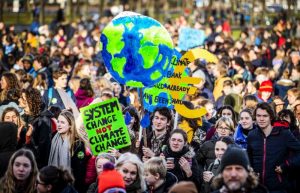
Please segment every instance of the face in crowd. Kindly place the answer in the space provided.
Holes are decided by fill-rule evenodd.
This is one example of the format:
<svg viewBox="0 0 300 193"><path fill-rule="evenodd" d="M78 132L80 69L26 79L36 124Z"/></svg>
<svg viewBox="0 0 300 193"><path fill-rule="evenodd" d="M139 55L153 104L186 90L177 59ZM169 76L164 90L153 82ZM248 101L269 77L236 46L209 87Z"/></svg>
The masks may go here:
<svg viewBox="0 0 300 193"><path fill-rule="evenodd" d="M240 121L239 121L243 129L251 129L253 126L253 120L251 115L247 112L242 112L240 115Z"/></svg>
<svg viewBox="0 0 300 193"><path fill-rule="evenodd" d="M243 187L246 182L248 175L248 173L245 168L239 165L230 165L225 167L222 173L224 183L229 191L231 192L235 192L239 190Z"/></svg>
<svg viewBox="0 0 300 193"><path fill-rule="evenodd" d="M132 184L136 181L138 173L138 169L136 165L130 162L124 162L118 169L118 170L121 174L125 183L125 186L128 186Z"/></svg>
<svg viewBox="0 0 300 193"><path fill-rule="evenodd" d="M166 129L169 124L170 124L169 121L166 116L162 115L157 111L156 111L152 120L152 122L154 130L158 131L162 131Z"/></svg>
<svg viewBox="0 0 300 193"><path fill-rule="evenodd" d="M271 124L271 118L267 111L263 109L259 108L258 108L256 112L256 120L257 124L261 129L265 129L268 128Z"/></svg>
<svg viewBox="0 0 300 193"><path fill-rule="evenodd" d="M177 152L181 151L186 143L186 141L184 139L183 135L179 133L174 133L170 138L169 143L170 147L173 152Z"/></svg>

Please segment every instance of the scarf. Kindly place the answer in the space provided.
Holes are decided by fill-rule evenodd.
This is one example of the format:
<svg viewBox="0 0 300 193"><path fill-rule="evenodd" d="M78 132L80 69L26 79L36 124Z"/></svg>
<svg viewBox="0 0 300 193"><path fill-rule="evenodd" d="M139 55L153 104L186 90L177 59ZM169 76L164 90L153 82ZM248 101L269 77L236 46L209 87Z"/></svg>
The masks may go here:
<svg viewBox="0 0 300 193"><path fill-rule="evenodd" d="M136 193L141 192L141 180L140 182L139 177L133 184L126 186L126 192L129 193Z"/></svg>
<svg viewBox="0 0 300 193"><path fill-rule="evenodd" d="M68 167L66 168L71 168L71 160L69 148L69 141L67 140L63 140L59 133L57 133L52 140L51 145L50 155L49 158L48 165L61 166Z"/></svg>

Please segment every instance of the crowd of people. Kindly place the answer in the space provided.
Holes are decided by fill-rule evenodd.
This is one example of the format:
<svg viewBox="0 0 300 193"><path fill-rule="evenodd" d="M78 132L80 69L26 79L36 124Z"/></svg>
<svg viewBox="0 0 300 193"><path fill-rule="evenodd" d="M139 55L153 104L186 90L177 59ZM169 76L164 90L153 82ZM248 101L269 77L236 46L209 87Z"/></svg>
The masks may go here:
<svg viewBox="0 0 300 193"><path fill-rule="evenodd" d="M198 89L194 95L185 97L183 103L192 109L205 108L207 112L204 117L192 119L180 115L176 121L175 111L164 107L157 107L151 114L149 127L143 135L145 139L140 140L141 113L144 111L138 90L118 83L105 68L99 46L101 32L112 17L101 17L98 22L90 20L70 23L59 23L41 26L38 31L24 31L16 34L14 26L6 26L4 22L0 22L0 73L1 77L0 110L0 193L108 193L119 192L136 193L219 192L223 193L244 192L296 193L300 183L300 54L300 21L292 23L282 14L270 29L250 27L241 30L240 38L233 40L229 22L213 18L207 26L196 21L191 26L183 16L163 23L177 46L181 28L187 26L205 30L206 38L203 47L218 57L218 63L210 63L200 59L188 64L189 76L201 78L201 82L194 86ZM113 98L118 98L123 110L124 117L131 119L126 122L132 143L129 147L93 155L89 145L85 138L79 108Z"/></svg>

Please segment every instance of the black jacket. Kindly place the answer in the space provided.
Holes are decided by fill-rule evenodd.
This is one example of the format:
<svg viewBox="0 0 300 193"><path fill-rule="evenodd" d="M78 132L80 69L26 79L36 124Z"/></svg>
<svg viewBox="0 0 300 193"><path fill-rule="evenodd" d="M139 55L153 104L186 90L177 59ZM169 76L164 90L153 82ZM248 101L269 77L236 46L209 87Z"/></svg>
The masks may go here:
<svg viewBox="0 0 300 193"><path fill-rule="evenodd" d="M72 157L71 158L71 166L72 172L74 176L75 180L74 186L79 193L86 192L88 188L88 185L85 184L86 171L87 163L87 157L85 153L85 146L83 142L81 141L76 141L75 144L74 149L74 153Z"/></svg>
<svg viewBox="0 0 300 193"><path fill-rule="evenodd" d="M172 186L178 182L178 180L176 176L172 173L171 172L167 172L165 180L165 182L160 186L156 189L154 190L152 190L148 187L147 193L167 193Z"/></svg>
<svg viewBox="0 0 300 193"><path fill-rule="evenodd" d="M265 186L259 185L257 187L250 190L244 191L240 191L243 193L266 193L270 192L264 187ZM221 190L225 188L224 185L221 189L211 192L214 193L218 193L227 192L226 190L224 191Z"/></svg>
<svg viewBox="0 0 300 193"><path fill-rule="evenodd" d="M43 110L38 116L31 119L29 118L25 120L27 124L31 124L33 127L31 142L28 146L34 153L36 158L37 164L39 169L43 167L48 165L48 160L50 152L51 144L51 139L52 125L51 120L52 116L53 116L51 112L47 110Z"/></svg>
<svg viewBox="0 0 300 193"><path fill-rule="evenodd" d="M287 178L287 173L288 169L294 169L300 167L300 143L293 135L288 128L283 127L279 126L274 126L272 130L270 135L266 137L262 130L258 126L258 128L251 131L248 136L248 145L247 149L251 165L256 173L259 173L261 182L264 185L271 191L276 191L285 190L289 186ZM275 170L276 166L281 166L283 173L281 174L276 173ZM293 156L290 156L292 152Z"/></svg>
<svg viewBox="0 0 300 193"><path fill-rule="evenodd" d="M6 122L0 122L0 178L3 177L7 169L8 164L10 159L12 155L16 150L17 142L17 127L14 123Z"/></svg>
<svg viewBox="0 0 300 193"><path fill-rule="evenodd" d="M200 167L204 168L208 168L208 166L212 163L213 163L216 158L215 156L215 152L214 150L216 142L218 139L217 135L214 135L211 139L203 143L200 147L196 155L197 160Z"/></svg>

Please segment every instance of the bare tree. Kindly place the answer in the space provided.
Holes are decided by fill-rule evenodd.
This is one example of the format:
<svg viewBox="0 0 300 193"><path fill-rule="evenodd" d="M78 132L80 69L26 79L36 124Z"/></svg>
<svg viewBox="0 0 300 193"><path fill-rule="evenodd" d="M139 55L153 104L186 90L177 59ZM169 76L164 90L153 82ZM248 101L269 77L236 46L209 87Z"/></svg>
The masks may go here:
<svg viewBox="0 0 300 193"><path fill-rule="evenodd" d="M40 16L39 20L40 24L44 24L45 22L45 0L40 0L40 14L39 18Z"/></svg>

